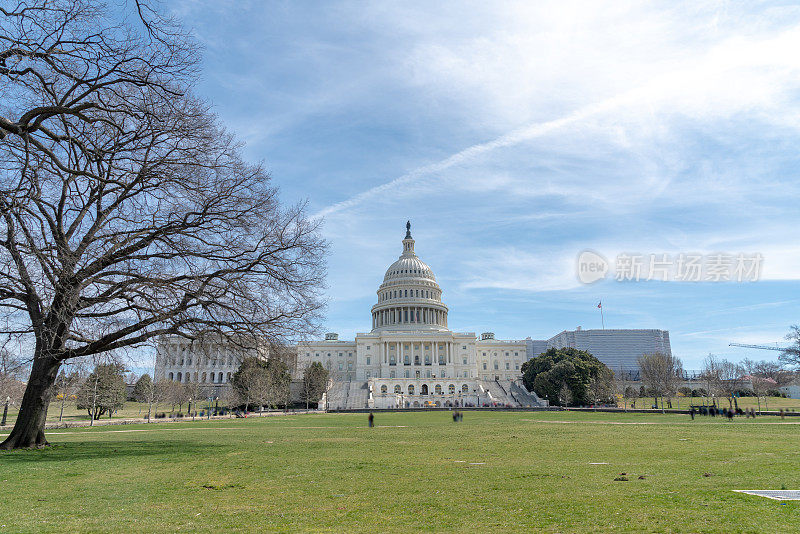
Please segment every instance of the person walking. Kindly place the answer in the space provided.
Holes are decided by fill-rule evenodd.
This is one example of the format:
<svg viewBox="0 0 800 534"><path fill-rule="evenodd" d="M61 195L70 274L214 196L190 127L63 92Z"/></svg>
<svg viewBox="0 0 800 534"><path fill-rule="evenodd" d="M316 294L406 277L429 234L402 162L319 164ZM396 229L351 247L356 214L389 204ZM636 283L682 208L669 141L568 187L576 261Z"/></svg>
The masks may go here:
<svg viewBox="0 0 800 534"><path fill-rule="evenodd" d="M369 428L373 428L374 426L374 416L372 412L370 412L368 418L368 424Z"/></svg>

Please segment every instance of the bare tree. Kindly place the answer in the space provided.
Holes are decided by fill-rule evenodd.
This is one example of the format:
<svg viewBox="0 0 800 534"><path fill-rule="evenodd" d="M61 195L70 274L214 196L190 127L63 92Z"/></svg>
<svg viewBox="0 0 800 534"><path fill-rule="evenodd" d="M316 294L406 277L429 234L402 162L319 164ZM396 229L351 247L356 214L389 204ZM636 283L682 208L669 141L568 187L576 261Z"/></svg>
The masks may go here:
<svg viewBox="0 0 800 534"><path fill-rule="evenodd" d="M715 355L709 354L703 361L703 367L700 374L700 378L706 385L706 394L709 399L707 404L711 405L713 401L711 398L718 391L721 373L719 361Z"/></svg>
<svg viewBox="0 0 800 534"><path fill-rule="evenodd" d="M60 402L59 418L59 422L63 421L63 415L66 402L71 398L77 401L77 394L80 387L86 379L87 374L82 362L76 361L72 361L64 364L61 369L56 382L57 394L57 398Z"/></svg>
<svg viewBox="0 0 800 534"><path fill-rule="evenodd" d="M664 411L664 395L671 396L675 394L682 374L682 362L676 357L662 353L644 354L638 358L638 364L643 383L650 389L658 405L658 398L661 398L661 404L662 414Z"/></svg>
<svg viewBox="0 0 800 534"><path fill-rule="evenodd" d="M25 387L23 380L28 369L27 363L22 357L3 347L0 350L0 403L4 403L7 397L12 404L20 404Z"/></svg>
<svg viewBox="0 0 800 534"><path fill-rule="evenodd" d="M3 98L0 108L0 306L9 318L7 333L25 337L31 348L32 368L16 425L0 449L45 446L44 423L59 368L66 360L141 345L158 335L177 334L193 339L212 334L237 345L255 345L257 340L280 340L313 330L322 304L319 293L324 276L324 241L319 237L318 222L306 219L302 206L283 208L265 170L242 162L239 144L217 124L207 105L190 94L198 66L197 46L187 34L144 4L145 26L135 26L129 18L90 0L32 0L0 13L0 76Z"/></svg>
<svg viewBox="0 0 800 534"><path fill-rule="evenodd" d="M742 387L744 381L743 377L745 373L741 365L733 363L724 359L719 362L719 372L718 389L720 393L728 399L730 408L734 407L738 408L738 404L736 401L736 394Z"/></svg>
<svg viewBox="0 0 800 534"><path fill-rule="evenodd" d="M792 342L790 346L784 350L780 356L781 361L790 365L800 366L800 325L792 325L790 328L790 332L786 335L786 339Z"/></svg>

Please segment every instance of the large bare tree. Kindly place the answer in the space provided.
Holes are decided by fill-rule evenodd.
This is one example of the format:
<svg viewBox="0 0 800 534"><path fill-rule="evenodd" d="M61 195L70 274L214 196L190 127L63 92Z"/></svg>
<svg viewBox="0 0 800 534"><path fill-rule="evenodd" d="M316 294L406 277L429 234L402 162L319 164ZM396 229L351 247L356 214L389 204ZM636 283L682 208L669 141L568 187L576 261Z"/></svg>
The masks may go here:
<svg viewBox="0 0 800 534"><path fill-rule="evenodd" d="M661 399L661 405L662 413L664 410L664 396L672 397L676 392L682 376L682 363L680 359L669 354L661 353L654 353L641 355L637 361L642 381L650 391L655 400L657 406L659 396Z"/></svg>
<svg viewBox="0 0 800 534"><path fill-rule="evenodd" d="M30 349L32 368L16 425L0 448L43 446L46 413L60 365L70 359L139 346L162 334L179 334L193 339L212 334L241 345L255 345L265 339L277 342L309 331L317 322L324 271L325 244L318 233L318 222L307 220L301 205L283 208L265 170L241 160L239 143L219 126L207 105L191 93L198 62L197 46L181 29L140 2L130 5L134 18L87 0L35 0L0 9L0 271L0 307L7 334L20 336Z"/></svg>

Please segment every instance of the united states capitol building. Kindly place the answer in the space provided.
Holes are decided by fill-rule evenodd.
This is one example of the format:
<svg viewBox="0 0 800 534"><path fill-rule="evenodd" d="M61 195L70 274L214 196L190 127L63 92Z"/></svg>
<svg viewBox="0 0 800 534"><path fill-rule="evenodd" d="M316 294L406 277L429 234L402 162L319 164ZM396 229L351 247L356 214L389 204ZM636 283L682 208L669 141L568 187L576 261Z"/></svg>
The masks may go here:
<svg viewBox="0 0 800 534"><path fill-rule="evenodd" d="M417 256L408 222L400 257L389 266L377 291L377 301L371 310L371 331L355 335L355 340L339 340L336 333L327 334L325 341L298 344L297 368L301 370L315 361L321 362L334 378L334 384L325 400L330 408L376 408L494 404L537 405L540 401L520 385L521 366L527 359L527 340L496 340L490 332L477 337L473 332L455 332L448 327L448 306L442 301L442 291L431 268Z"/></svg>
<svg viewBox="0 0 800 534"><path fill-rule="evenodd" d="M377 300L371 309L371 330L356 335L354 340L339 340L337 333L327 333L324 340L297 344L296 360L289 363L295 380L301 380L304 371L312 362L320 362L329 372L332 381L322 401L330 409L344 409L496 405L531 406L544 404L532 393L527 392L521 382L521 365L550 348L572 347L590 352L615 372L636 372L638 356L655 352L671 353L669 334L666 330L623 329L563 331L548 339L496 340L493 333L456 332L449 328L447 306L442 299L442 291L431 268L417 256L408 222L400 257L389 266L377 291ZM178 336L164 336L159 340L156 359L156 378L185 382L196 382L206 387L227 388L232 375L239 367L242 356L222 342L187 340ZM265 348L254 355L264 358L270 357Z"/></svg>

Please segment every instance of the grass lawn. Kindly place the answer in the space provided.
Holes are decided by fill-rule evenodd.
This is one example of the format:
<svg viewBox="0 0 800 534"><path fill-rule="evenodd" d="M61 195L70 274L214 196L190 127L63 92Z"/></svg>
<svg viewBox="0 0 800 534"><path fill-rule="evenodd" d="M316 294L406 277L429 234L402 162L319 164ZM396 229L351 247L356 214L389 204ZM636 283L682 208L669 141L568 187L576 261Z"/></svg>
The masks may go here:
<svg viewBox="0 0 800 534"><path fill-rule="evenodd" d="M148 412L148 403L126 402L123 407L114 413L110 419L119 419L144 418ZM79 421L83 420L88 421L90 417L86 409L78 409L74 401L69 401L64 404L63 418L63 422ZM61 414L61 400L52 400L49 406L47 418L47 422L58 422ZM153 405L153 413L170 413L172 406L162 403L157 406ZM8 425L13 425L17 416L18 408L12 406L9 410L8 415ZM199 411L206 408L207 404L204 400L194 405L193 409ZM100 418L104 420L109 418L107 413ZM184 413L187 409L187 404L182 406ZM176 404L175 411L177 412L179 407Z"/></svg>
<svg viewBox="0 0 800 534"><path fill-rule="evenodd" d="M786 532L800 529L800 501L787 503L731 492L735 489L800 489L800 420L765 417L755 420L690 419L684 415L547 412L466 412L463 423L454 424L446 412L376 414L377 428L367 429L365 414L301 415L206 422L87 428L50 431L51 450L0 453L0 532L146 531L151 532L198 531L337 531L341 532L484 531L606 532L610 531L685 532ZM630 481L613 481L623 471Z"/></svg>

